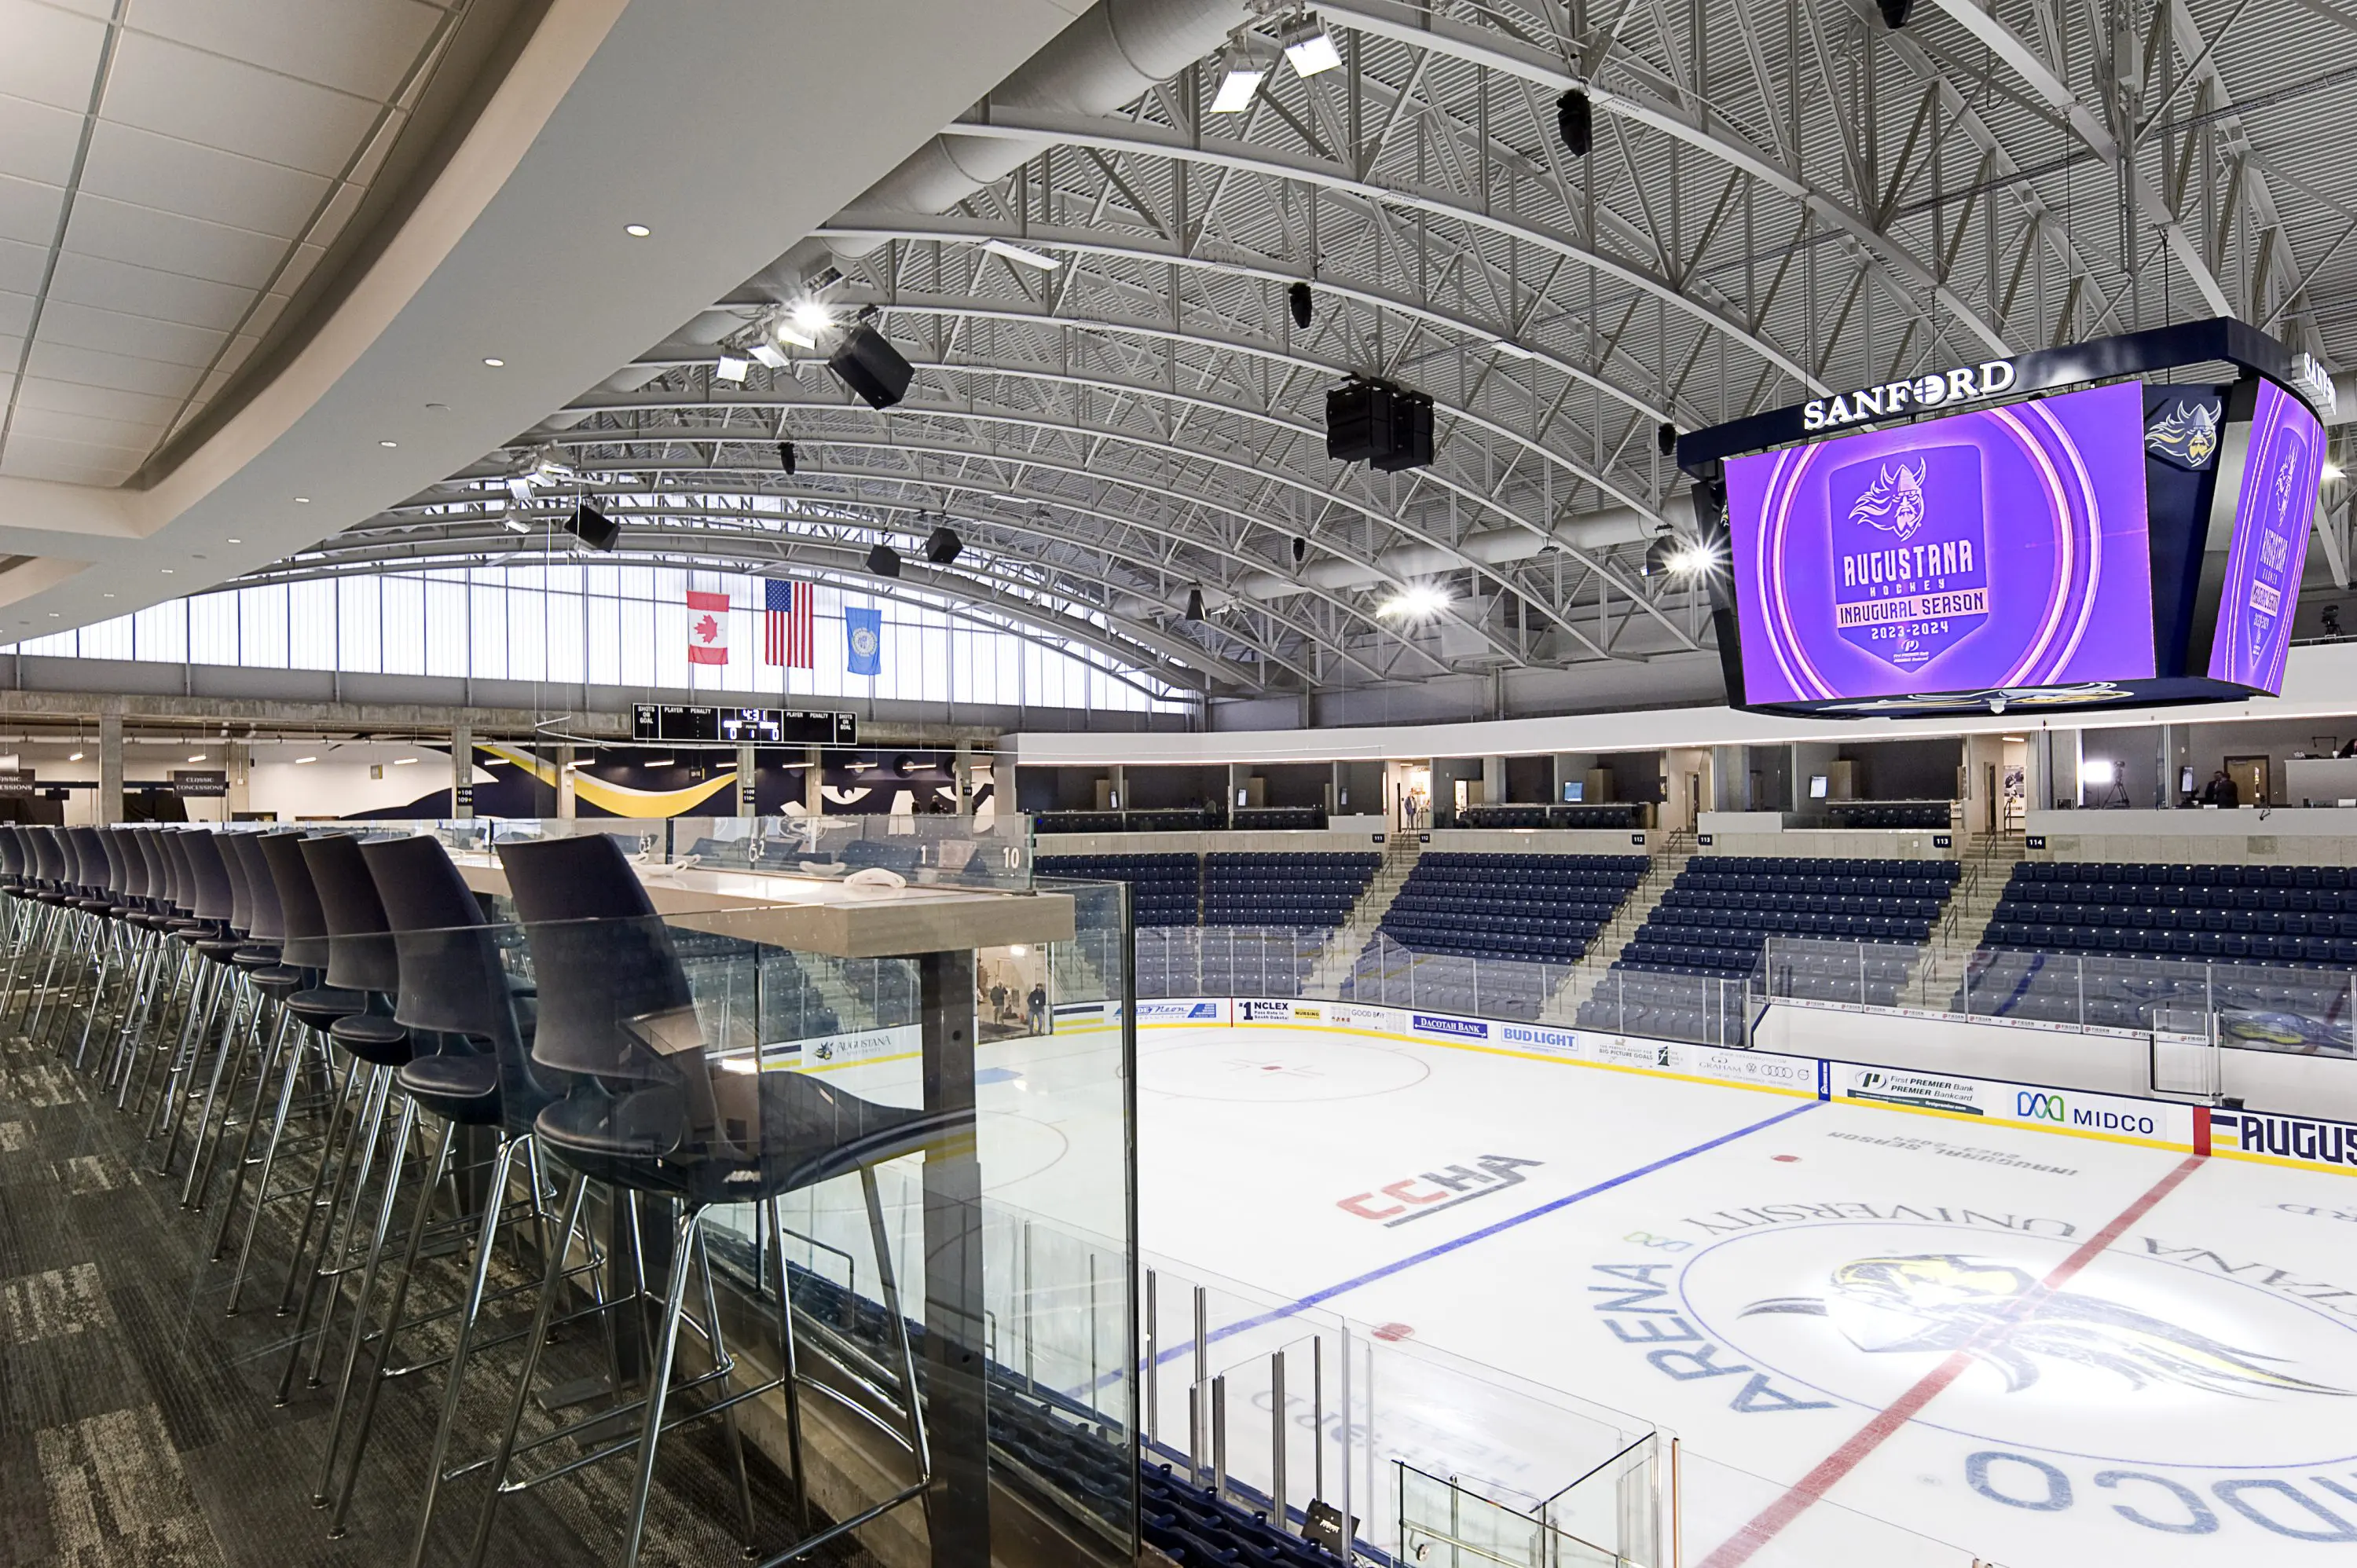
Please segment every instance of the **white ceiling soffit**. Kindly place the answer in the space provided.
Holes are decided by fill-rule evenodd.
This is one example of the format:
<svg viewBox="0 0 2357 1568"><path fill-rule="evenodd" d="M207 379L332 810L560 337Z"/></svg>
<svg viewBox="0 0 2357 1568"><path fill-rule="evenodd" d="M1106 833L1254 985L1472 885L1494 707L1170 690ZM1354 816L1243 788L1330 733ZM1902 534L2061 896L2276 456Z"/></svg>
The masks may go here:
<svg viewBox="0 0 2357 1568"><path fill-rule="evenodd" d="M1977 735L2338 716L2349 714L2357 688L2357 641L2293 648L2281 696L2227 703L2048 714L2018 707L2005 714L1954 715L1933 719L1805 719L1708 706L1447 724L1324 729L1170 733L1026 732L1002 746L1022 766L1198 765L1286 763L1605 752L1816 741L1846 742Z"/></svg>
<svg viewBox="0 0 2357 1568"><path fill-rule="evenodd" d="M769 263L977 101L1086 8L1086 0L882 0L857 5L780 5L772 0L554 0L462 143L341 304L266 385L176 468L142 491L0 475L0 553L92 564L0 612L0 638L59 630L196 591L295 553L429 486L532 426Z"/></svg>

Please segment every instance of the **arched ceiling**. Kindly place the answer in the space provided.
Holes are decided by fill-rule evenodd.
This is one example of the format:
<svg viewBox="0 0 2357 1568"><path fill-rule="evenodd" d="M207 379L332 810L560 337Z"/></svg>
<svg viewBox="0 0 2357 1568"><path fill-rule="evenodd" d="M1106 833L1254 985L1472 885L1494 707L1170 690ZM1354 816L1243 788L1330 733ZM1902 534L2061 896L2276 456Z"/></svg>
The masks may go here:
<svg viewBox="0 0 2357 1568"><path fill-rule="evenodd" d="M1289 7L1163 0L1275 62L1243 113L1211 113L1216 51L1108 114L1081 113L1034 90L980 103L944 141L1008 170L937 211L890 179L636 366L480 463L323 545L317 567L496 558L542 542L514 532L501 478L546 443L580 476L547 505L586 493L624 523L623 552L850 578L875 538L913 543L946 520L968 548L923 582L1207 694L1345 689L1456 673L1700 657L1708 619L1694 580L1641 575L1648 542L1688 517L1656 427L1693 428L1845 386L2178 320L2233 314L2339 367L2357 354L2357 172L2330 133L2357 109L2357 5L2317 0L1918 0L1898 30L1873 0L1668 6L1627 0L1345 0L1318 7L1344 64L1301 79L1275 55ZM909 399L884 413L854 401L813 350L733 384L715 378L716 353L749 343L762 312L810 297L813 277L839 321L864 308L917 368ZM1437 457L1429 468L1388 476L1325 456L1323 393L1345 372L1383 373L1437 400ZM1556 133L1557 96L1576 86L1594 102L1593 148L1575 158ZM2345 580L2346 487L2327 493L2320 571ZM1386 612L1409 584L1445 586L1448 607L1415 623ZM1055 258L1046 272L985 247L995 241ZM1311 285L1310 324L1289 319L1287 287ZM1134 20L1153 1L1106 0Z"/></svg>

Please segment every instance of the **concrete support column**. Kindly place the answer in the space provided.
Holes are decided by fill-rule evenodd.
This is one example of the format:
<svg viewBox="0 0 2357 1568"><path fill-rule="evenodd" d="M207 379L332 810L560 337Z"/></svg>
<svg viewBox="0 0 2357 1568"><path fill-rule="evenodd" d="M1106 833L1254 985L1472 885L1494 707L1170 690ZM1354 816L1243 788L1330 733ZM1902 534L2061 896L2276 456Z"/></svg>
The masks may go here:
<svg viewBox="0 0 2357 1568"><path fill-rule="evenodd" d="M953 765L953 776L956 813L963 817L971 816L974 811L973 764L972 746L970 741L961 739L956 746Z"/></svg>
<svg viewBox="0 0 2357 1568"><path fill-rule="evenodd" d="M740 745L737 751L737 815L740 818L751 818L757 814L756 795L758 761L756 748L750 745Z"/></svg>
<svg viewBox="0 0 2357 1568"><path fill-rule="evenodd" d="M1740 811L1748 809L1747 800L1749 782L1748 759L1744 747L1737 746L1720 746L1712 747L1713 800L1711 809L1721 811Z"/></svg>
<svg viewBox="0 0 2357 1568"><path fill-rule="evenodd" d="M250 748L242 743L223 742L221 748L227 783L221 818L223 822L234 821L239 814L253 811L250 789Z"/></svg>
<svg viewBox="0 0 2357 1568"><path fill-rule="evenodd" d="M814 818L823 814L823 749L813 745L805 748L804 807L806 814Z"/></svg>
<svg viewBox="0 0 2357 1568"><path fill-rule="evenodd" d="M99 761L98 822L109 825L123 822L124 811L123 723L120 714L102 714L99 726Z"/></svg>
<svg viewBox="0 0 2357 1568"><path fill-rule="evenodd" d="M1113 809L1123 810L1130 809L1131 803L1126 787L1125 769L1122 764L1116 763L1111 767L1109 779L1110 800Z"/></svg>
<svg viewBox="0 0 2357 1568"><path fill-rule="evenodd" d="M562 820L573 820L577 814L577 800L576 785L575 749L569 745L558 747L554 753L556 770L556 816Z"/></svg>
<svg viewBox="0 0 2357 1568"><path fill-rule="evenodd" d="M451 734L452 787L452 815L457 819L470 819L475 815L472 801L473 743L470 725L463 721L454 725Z"/></svg>
<svg viewBox="0 0 2357 1568"><path fill-rule="evenodd" d="M1483 793L1483 802L1493 804L1503 802L1507 797L1506 760L1502 756L1484 757L1481 760Z"/></svg>
<svg viewBox="0 0 2357 1568"><path fill-rule="evenodd" d="M1326 808L1329 815L1337 813L1340 809L1340 798L1345 783L1344 764L1338 761L1329 766L1329 779L1326 787Z"/></svg>

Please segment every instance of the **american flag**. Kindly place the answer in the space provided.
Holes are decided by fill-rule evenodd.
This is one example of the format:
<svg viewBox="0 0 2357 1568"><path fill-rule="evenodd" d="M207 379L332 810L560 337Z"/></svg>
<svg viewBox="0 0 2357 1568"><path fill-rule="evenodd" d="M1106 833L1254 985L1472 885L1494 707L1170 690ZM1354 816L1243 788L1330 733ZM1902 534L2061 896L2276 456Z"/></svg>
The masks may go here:
<svg viewBox="0 0 2357 1568"><path fill-rule="evenodd" d="M806 669L814 669L813 585L770 579L764 581L764 633L763 661L766 665Z"/></svg>

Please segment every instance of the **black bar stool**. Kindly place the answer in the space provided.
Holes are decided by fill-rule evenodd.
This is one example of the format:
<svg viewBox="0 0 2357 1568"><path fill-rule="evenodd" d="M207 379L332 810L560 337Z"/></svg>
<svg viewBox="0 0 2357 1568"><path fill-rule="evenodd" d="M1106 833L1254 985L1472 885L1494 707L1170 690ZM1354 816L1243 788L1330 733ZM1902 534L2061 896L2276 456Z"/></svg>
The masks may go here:
<svg viewBox="0 0 2357 1568"><path fill-rule="evenodd" d="M325 1176L350 1093L339 1094L326 1033L336 1018L364 1012L368 998L361 992L330 988L321 983L331 956L328 928L304 851L305 834L298 832L262 834L256 844L266 864L280 910L281 964L299 976L300 985L285 997L284 1007L298 1031L294 1047L284 1055L273 1125L261 1159L256 1189L225 1308L230 1316L237 1314L262 1212L272 1202L303 1194L315 1206L320 1189L318 1182L274 1196L268 1186L295 1102L297 1086L307 1061L315 1065L323 1082L321 1093L328 1102L328 1119L319 1142L318 1173ZM290 1269L290 1289L297 1269Z"/></svg>
<svg viewBox="0 0 2357 1568"><path fill-rule="evenodd" d="M607 1182L619 1203L642 1194L678 1204L659 1342L649 1376L640 1423L638 1472L625 1536L624 1564L636 1568L662 1433L683 1417L665 1418L692 1263L705 1258L702 1221L715 1205L753 1204L768 1224L768 1254L775 1262L781 1377L754 1388L721 1394L703 1414L776 1388L785 1392L791 1463L807 1513L792 1319L777 1197L845 1174L860 1176L886 1310L899 1341L902 1404L917 1478L909 1487L767 1560L776 1565L926 1493L932 1477L907 1317L900 1305L873 1166L974 1133L970 1111L944 1115L869 1102L802 1072L761 1070L758 1043L709 1039L670 933L612 838L598 834L502 845L500 850L543 998L531 1062L571 1088L535 1118L534 1139L573 1176L563 1210L565 1234L576 1223L588 1180ZM500 1495L577 1468L587 1459L521 1483L508 1474L560 1283L553 1256L469 1560L480 1563ZM705 1296L716 1370L682 1383L683 1390L726 1379L727 1357L718 1342L706 1261ZM593 1457L625 1452L627 1440Z"/></svg>
<svg viewBox="0 0 2357 1568"><path fill-rule="evenodd" d="M394 1075L404 1101L393 1171L396 1183L410 1129L421 1112L442 1124L413 1211L405 1248L394 1273L373 1363L361 1395L350 1462L333 1502L328 1535L340 1536L385 1382L441 1363L441 1358L402 1367L394 1359L400 1334L425 1319L404 1319L416 1262L460 1129L485 1129L495 1140L479 1210L461 1198L450 1223L476 1231L473 1264L457 1310L457 1338L448 1359L454 1368L464 1366L486 1297L490 1271L519 1159L528 1184L523 1208L537 1229L540 1248L565 1248L549 1236L538 1155L528 1138L511 1137L503 1107L502 1061L522 1058L523 1044L519 1003L494 930L438 840L421 835L364 844L361 851L393 931L401 980L393 1015L419 1041L433 1040L440 1048L418 1053ZM315 1502L324 1501L332 1477L344 1407L359 1364L361 1335L350 1338ZM394 1208L394 1189L388 1185L361 1290L360 1322L365 1326ZM441 1456L438 1447L428 1473L425 1509L431 1511Z"/></svg>
<svg viewBox="0 0 2357 1568"><path fill-rule="evenodd" d="M337 1016L328 1026L331 1046L347 1062L347 1094L357 1085L360 1097L350 1133L335 1159L322 1158L313 1203L309 1204L280 1310L296 1316L289 1357L276 1393L276 1403L286 1404L305 1340L312 1341L307 1388L320 1386L354 1234L379 1145L393 1073L414 1055L407 1030L390 1015L390 997L399 985L398 963L388 923L355 836L338 834L307 839L301 847L329 935L328 987L366 996L367 1008ZM331 1284L316 1335L309 1330L321 1283ZM317 1253L307 1270L304 1264L315 1222L323 1213Z"/></svg>

